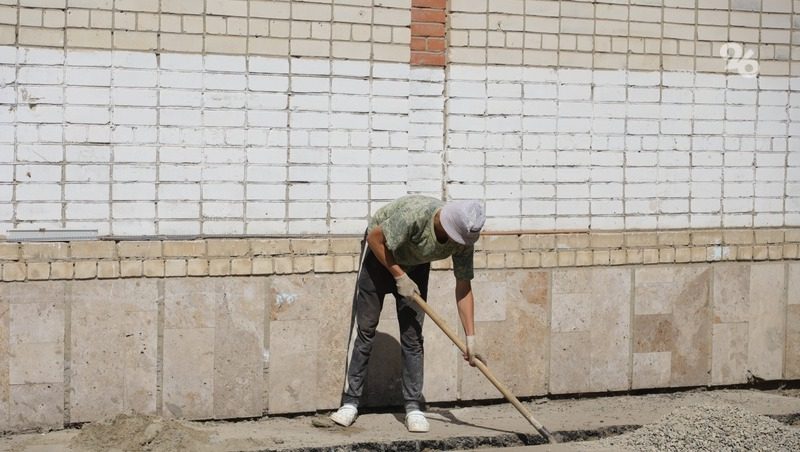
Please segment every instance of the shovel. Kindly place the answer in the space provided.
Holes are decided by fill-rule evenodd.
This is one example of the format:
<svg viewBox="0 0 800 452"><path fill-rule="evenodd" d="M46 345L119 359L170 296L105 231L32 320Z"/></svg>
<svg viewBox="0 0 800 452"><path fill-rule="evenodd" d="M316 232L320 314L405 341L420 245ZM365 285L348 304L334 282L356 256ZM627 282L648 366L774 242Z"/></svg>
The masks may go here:
<svg viewBox="0 0 800 452"><path fill-rule="evenodd" d="M556 438L539 422L534 417L510 391L506 386L499 381L482 361L475 359L475 365L484 375L542 436L547 439L549 443L557 443ZM432 320L450 339L459 349L463 353L467 352L466 345L457 335L419 294L415 294L411 297Z"/></svg>

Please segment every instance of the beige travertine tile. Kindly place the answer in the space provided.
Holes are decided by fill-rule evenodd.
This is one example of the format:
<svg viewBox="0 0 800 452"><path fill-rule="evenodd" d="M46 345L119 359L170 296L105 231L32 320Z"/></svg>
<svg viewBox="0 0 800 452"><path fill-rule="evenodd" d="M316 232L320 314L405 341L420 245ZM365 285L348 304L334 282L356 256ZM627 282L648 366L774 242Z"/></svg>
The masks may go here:
<svg viewBox="0 0 800 452"><path fill-rule="evenodd" d="M163 342L164 346L163 357L163 399L162 410L163 416L188 419L205 419L212 418L214 414L214 349L215 333L214 328L165 328Z"/></svg>
<svg viewBox="0 0 800 452"><path fill-rule="evenodd" d="M574 369L562 369L563 365L575 365L574 361L558 361L551 356L557 346L554 342L551 348L550 375L551 381L551 392L570 392L563 389L585 387L592 391L620 390L630 387L629 374L630 338L631 330L630 317L631 301L630 297L631 281L631 270L623 268L594 268L553 271L553 289L551 323L553 342L557 336L570 342L580 336L563 336L567 334L588 333L588 341L585 345L589 358L588 371L580 377L587 381L572 381L563 383L564 387L559 390L554 380L557 375L581 375Z"/></svg>
<svg viewBox="0 0 800 452"><path fill-rule="evenodd" d="M223 281L217 286L216 297L216 306L214 356L214 418L231 418L260 416L265 408L264 391L264 358L266 354L264 343L266 280L262 278L230 278Z"/></svg>
<svg viewBox="0 0 800 452"><path fill-rule="evenodd" d="M590 332L579 332L552 333L550 339L550 357L549 392L554 394L563 393L573 393L590 391L591 385L588 377L591 370Z"/></svg>
<svg viewBox="0 0 800 452"><path fill-rule="evenodd" d="M9 429L9 408L10 394L9 371L9 361L8 352L0 353L0 429L5 430ZM9 325L10 321L9 304L5 302L0 302L0 350L9 350Z"/></svg>
<svg viewBox="0 0 800 452"><path fill-rule="evenodd" d="M788 264L788 295L787 302L789 305L800 304L800 262L789 262Z"/></svg>
<svg viewBox="0 0 800 452"><path fill-rule="evenodd" d="M783 369L786 304L784 297L785 280L784 273L784 264L779 263L751 265L750 286L748 360L748 369L756 376L766 379L781 379Z"/></svg>
<svg viewBox="0 0 800 452"><path fill-rule="evenodd" d="M269 412L274 414L303 411L313 411L316 407L316 400L318 389L318 369L316 364L318 357L318 335L317 322L313 320L271 320L270 324L269 393Z"/></svg>
<svg viewBox="0 0 800 452"><path fill-rule="evenodd" d="M750 290L750 265L746 263L727 264L714 266L713 302L713 323L719 323L746 322L749 318Z"/></svg>
<svg viewBox="0 0 800 452"><path fill-rule="evenodd" d="M128 410L152 414L156 413L156 398L158 290L156 281L144 279L120 279L99 281L71 282L67 301L71 306L71 396L70 418L73 423L100 420Z"/></svg>
<svg viewBox="0 0 800 452"><path fill-rule="evenodd" d="M747 359L748 325L745 321L740 323L717 323L713 324L712 343L712 366L711 383L715 385L723 385L747 383Z"/></svg>
<svg viewBox="0 0 800 452"><path fill-rule="evenodd" d="M62 382L57 383L35 383L11 385L10 394L9 427L14 430L31 429L59 429L64 427L64 386Z"/></svg>
<svg viewBox="0 0 800 452"><path fill-rule="evenodd" d="M655 352L633 353L633 372L632 389L636 389L666 387L669 385L671 372L671 352Z"/></svg>
<svg viewBox="0 0 800 452"><path fill-rule="evenodd" d="M786 336L786 358L785 369L783 379L795 379L800 378L800 305L794 304L788 306L787 313L787 319L786 323L787 327Z"/></svg>
<svg viewBox="0 0 800 452"><path fill-rule="evenodd" d="M707 266L694 266L648 267L636 269L636 277L634 333L634 344L638 344L635 351L640 352L670 351L670 386L684 386L700 384L707 384L710 370L708 366L711 349L711 333L708 327L711 320L711 310L709 292L711 272ZM634 382L639 380L634 371ZM665 333L671 328L672 334ZM662 342L669 341L668 345Z"/></svg>
<svg viewBox="0 0 800 452"><path fill-rule="evenodd" d="M513 271L487 271L477 273L473 285L476 296L476 332L481 348L494 372L503 376L504 381L514 393L523 396L542 394L546 391L546 361L548 342L549 273L544 271L521 272ZM497 397L498 392L481 373L464 362L459 352L451 345L447 357L454 355L461 368L460 397L466 400ZM483 320L478 320L481 311L494 311L495 307L487 308L493 304L504 307L503 315ZM453 304L452 277L448 275L441 302ZM452 307L448 309L452 319L451 327L461 330L456 311ZM435 331L436 327L427 319L426 332ZM527 356L523 361L517 358L522 355ZM436 331L437 335L444 335Z"/></svg>

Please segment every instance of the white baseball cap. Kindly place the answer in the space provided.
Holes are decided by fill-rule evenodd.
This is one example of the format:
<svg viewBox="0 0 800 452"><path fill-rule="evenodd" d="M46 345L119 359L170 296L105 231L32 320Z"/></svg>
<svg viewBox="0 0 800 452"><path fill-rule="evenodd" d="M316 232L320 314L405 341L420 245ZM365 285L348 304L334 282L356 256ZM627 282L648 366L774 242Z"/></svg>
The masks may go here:
<svg viewBox="0 0 800 452"><path fill-rule="evenodd" d="M478 240L481 230L485 222L485 214L482 206L478 201L470 200L463 201L452 201L448 202L441 208L440 217L440 221L443 227L450 238L460 244L465 245L472 245Z"/></svg>

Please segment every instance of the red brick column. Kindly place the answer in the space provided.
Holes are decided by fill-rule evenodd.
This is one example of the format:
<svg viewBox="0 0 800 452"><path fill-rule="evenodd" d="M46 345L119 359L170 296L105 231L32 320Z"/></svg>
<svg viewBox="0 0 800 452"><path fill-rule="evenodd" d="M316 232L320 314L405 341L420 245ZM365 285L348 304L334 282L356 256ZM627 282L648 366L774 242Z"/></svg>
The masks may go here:
<svg viewBox="0 0 800 452"><path fill-rule="evenodd" d="M447 0L412 0L411 31L411 65L424 66L446 66L446 16Z"/></svg>

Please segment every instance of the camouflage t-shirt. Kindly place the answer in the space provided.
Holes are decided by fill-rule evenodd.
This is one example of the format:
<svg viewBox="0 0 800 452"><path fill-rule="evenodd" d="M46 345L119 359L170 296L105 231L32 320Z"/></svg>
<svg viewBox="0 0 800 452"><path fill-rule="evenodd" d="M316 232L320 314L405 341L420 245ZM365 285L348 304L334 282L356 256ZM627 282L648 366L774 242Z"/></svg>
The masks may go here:
<svg viewBox="0 0 800 452"><path fill-rule="evenodd" d="M447 242L443 244L436 239L433 220L436 212L445 204L441 201L427 196L409 195L400 198L380 208L369 222L368 233L380 224L388 247L391 251L396 262L402 266L412 266L446 258L452 255L455 278L461 280L473 280L473 246L460 244L448 238Z"/></svg>

